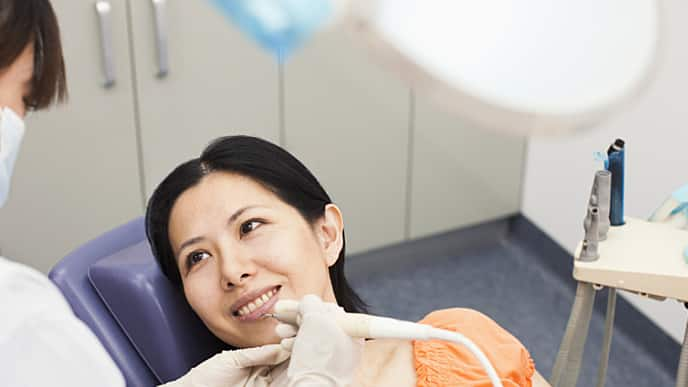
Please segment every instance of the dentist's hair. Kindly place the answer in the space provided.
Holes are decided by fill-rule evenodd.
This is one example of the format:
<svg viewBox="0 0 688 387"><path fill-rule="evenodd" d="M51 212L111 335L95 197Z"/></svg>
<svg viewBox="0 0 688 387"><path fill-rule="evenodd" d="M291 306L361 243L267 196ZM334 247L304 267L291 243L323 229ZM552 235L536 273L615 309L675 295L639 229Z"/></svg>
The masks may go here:
<svg viewBox="0 0 688 387"><path fill-rule="evenodd" d="M174 283L181 287L182 280L169 237L169 221L172 208L180 195L190 188L195 186L208 174L217 171L234 173L250 178L259 183L272 192L284 202L296 209L310 225L324 216L325 206L333 202L313 174L298 160L283 148L262 139L246 136L226 136L213 141L202 153L200 157L188 161L180 165L169 174L156 189L148 202L146 214L146 232L152 251L164 274ZM336 263L328 268L336 300L348 312L366 313L366 305L350 286L344 275L345 245L344 243Z"/></svg>
<svg viewBox="0 0 688 387"><path fill-rule="evenodd" d="M66 76L61 44L59 26L53 8L48 0L0 0L0 72L12 64L20 55L29 43L33 43L34 51L34 67L31 91L25 101L27 108L35 110L46 108L54 102L63 102L67 96Z"/></svg>

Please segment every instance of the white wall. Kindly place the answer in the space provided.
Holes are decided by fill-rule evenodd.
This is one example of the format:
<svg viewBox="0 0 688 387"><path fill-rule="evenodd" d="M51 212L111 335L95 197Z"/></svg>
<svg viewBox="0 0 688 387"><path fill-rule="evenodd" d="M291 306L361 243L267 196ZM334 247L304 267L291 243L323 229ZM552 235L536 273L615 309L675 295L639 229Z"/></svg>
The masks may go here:
<svg viewBox="0 0 688 387"><path fill-rule="evenodd" d="M602 164L593 160L593 151L603 151L617 137L627 140L625 210L628 216L646 218L676 188L688 182L688 154L686 146L688 142L688 38L688 25L685 21L688 14L688 2L681 0L664 1L665 40L662 45L658 73L643 95L612 118L588 131L567 137L545 138L532 138L528 144L522 208L525 215L572 253L583 235L582 223L595 169L602 169ZM688 312L676 301L655 302L633 295L621 293L630 301L673 337L682 341Z"/></svg>

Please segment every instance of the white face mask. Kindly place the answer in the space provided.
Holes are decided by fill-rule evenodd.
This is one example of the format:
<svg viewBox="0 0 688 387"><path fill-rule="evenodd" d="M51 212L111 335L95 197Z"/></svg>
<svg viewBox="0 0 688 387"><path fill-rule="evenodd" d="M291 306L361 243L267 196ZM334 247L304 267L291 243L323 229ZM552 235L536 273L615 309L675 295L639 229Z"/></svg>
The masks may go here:
<svg viewBox="0 0 688 387"><path fill-rule="evenodd" d="M4 205L8 197L13 169L25 131L25 125L23 120L9 108L6 107L0 110L0 208Z"/></svg>

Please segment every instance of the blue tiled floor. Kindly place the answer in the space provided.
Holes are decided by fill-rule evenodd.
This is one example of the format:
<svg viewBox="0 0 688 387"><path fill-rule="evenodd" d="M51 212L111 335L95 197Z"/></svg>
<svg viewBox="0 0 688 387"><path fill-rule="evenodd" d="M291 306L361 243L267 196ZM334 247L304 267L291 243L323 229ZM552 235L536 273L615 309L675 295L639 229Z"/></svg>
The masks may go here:
<svg viewBox="0 0 688 387"><path fill-rule="evenodd" d="M392 256L383 271L379 267L370 273L358 269L350 280L354 287L371 307L371 313L411 320L418 320L431 311L456 306L473 308L488 315L522 341L532 354L539 372L548 379L567 322L574 295L572 287L542 265L532 252L507 238L490 245L457 255L447 252L438 256L419 256L410 264L394 265ZM661 366L629 337L617 329L614 336L607 377L607 387L648 386L674 386L674 376ZM604 316L595 311L590 327L590 332L578 386L596 386L597 366L603 333ZM367 258L364 254L356 257L355 264L361 264ZM375 255L380 256L385 251L378 251ZM597 296L606 299L606 293Z"/></svg>

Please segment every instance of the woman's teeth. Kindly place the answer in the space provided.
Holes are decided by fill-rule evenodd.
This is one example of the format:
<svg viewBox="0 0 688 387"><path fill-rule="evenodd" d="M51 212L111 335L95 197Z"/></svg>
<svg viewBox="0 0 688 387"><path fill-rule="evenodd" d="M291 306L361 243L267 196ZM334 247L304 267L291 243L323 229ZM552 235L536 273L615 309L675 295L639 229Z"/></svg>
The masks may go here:
<svg viewBox="0 0 688 387"><path fill-rule="evenodd" d="M261 296L257 297L256 299L249 303L244 307L240 308L238 312L239 316L244 316L249 314L264 304L272 298L276 294L276 290L271 290Z"/></svg>

